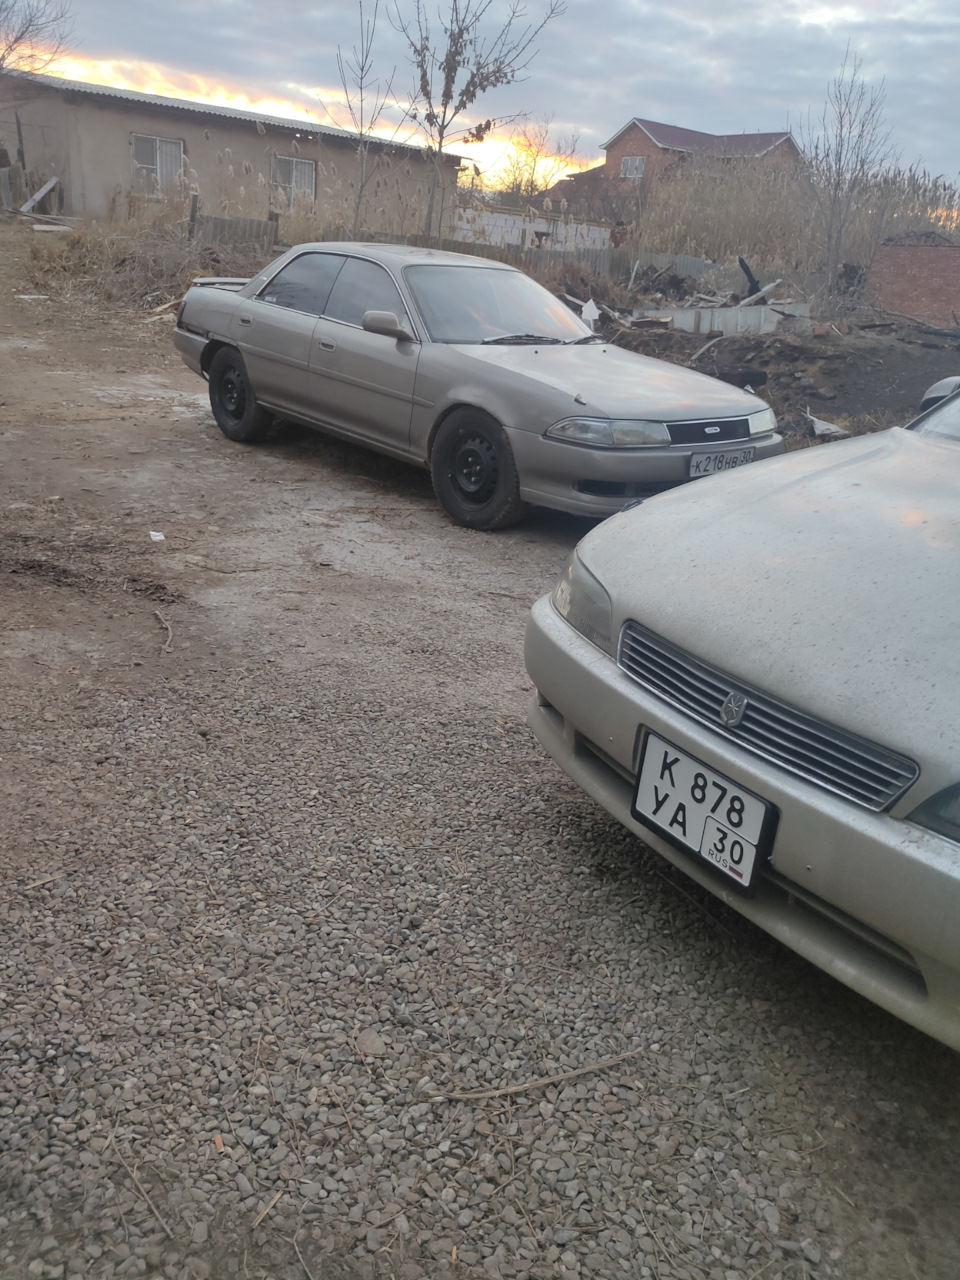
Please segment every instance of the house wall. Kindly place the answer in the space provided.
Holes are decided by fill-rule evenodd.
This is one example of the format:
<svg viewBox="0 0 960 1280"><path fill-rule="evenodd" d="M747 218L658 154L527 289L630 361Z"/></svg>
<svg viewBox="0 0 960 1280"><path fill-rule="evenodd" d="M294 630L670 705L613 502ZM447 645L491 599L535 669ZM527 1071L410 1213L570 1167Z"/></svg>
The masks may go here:
<svg viewBox="0 0 960 1280"><path fill-rule="evenodd" d="M784 140L760 156L746 156L734 159L723 159L709 153L685 153L660 148L640 126L632 125L607 149L604 170L605 181L614 185L621 197L631 189L632 184L620 178L622 158L629 156L645 156L643 180L640 185L641 192L648 189L679 163L732 163L753 165L760 171L796 172L800 159L795 146L788 140Z"/></svg>
<svg viewBox="0 0 960 1280"><path fill-rule="evenodd" d="M905 245L881 244L875 250L868 273L866 288L866 296L882 309L911 317L933 325L955 328L960 322L960 246L940 245Z"/></svg>
<svg viewBox="0 0 960 1280"><path fill-rule="evenodd" d="M639 185L641 190L654 183L681 158L680 153L664 150L655 144L648 134L637 125L631 124L622 135L613 142L606 152L604 171L605 181L615 185L625 193L636 189L636 184L620 178L622 159L628 156L643 156L645 160L643 178Z"/></svg>
<svg viewBox="0 0 960 1280"><path fill-rule="evenodd" d="M270 184L272 155L296 156L316 163L316 218L325 226L353 224L359 164L354 141L313 134L306 124L301 131L266 124L264 134L259 133L255 123L116 99L96 99L83 93L28 86L17 99L0 102L0 134L12 156L16 149L15 109L20 116L27 169L62 179L65 214L98 218L126 214L133 204L143 208L155 203L134 192L131 134L179 139L184 147L186 170L183 196L191 186L199 191L206 213L266 218L271 208ZM432 161L412 150L386 152L372 149L369 162L377 166L365 192L363 226L365 230L409 234L421 231L433 169ZM456 167L444 166L446 220L451 223L455 208Z"/></svg>

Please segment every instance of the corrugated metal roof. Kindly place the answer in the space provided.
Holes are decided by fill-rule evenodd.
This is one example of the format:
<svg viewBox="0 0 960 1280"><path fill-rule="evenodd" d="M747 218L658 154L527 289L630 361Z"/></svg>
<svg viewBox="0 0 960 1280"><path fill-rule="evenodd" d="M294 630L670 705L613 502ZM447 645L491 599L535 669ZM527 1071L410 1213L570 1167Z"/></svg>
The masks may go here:
<svg viewBox="0 0 960 1280"><path fill-rule="evenodd" d="M334 126L318 124L304 120L287 119L254 112L250 110L200 102L192 99L180 99L70 80L52 76L33 74L21 78L50 88L97 97L105 97L144 106L149 106L219 118L231 119L303 133L335 137L356 142L358 137L357 133ZM379 139L370 139L373 143L392 149L401 149L421 153L423 149L412 144L386 142Z"/></svg>
<svg viewBox="0 0 960 1280"><path fill-rule="evenodd" d="M786 139L791 138L789 131L727 135L716 135L634 117L614 135L601 149L606 149L630 127L635 125L644 130L655 144L664 149L687 152L709 151L722 156L759 156Z"/></svg>

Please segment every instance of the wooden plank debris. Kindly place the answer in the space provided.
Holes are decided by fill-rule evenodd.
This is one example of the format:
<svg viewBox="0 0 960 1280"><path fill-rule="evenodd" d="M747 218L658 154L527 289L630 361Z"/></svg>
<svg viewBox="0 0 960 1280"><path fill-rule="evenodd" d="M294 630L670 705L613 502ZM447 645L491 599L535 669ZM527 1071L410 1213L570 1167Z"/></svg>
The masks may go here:
<svg viewBox="0 0 960 1280"><path fill-rule="evenodd" d="M689 364L693 364L708 350L721 340L726 335L720 334L710 340L698 349L690 359Z"/></svg>
<svg viewBox="0 0 960 1280"><path fill-rule="evenodd" d="M59 180L58 177L54 176L21 206L19 212L24 213L30 213L39 202L58 185Z"/></svg>
<svg viewBox="0 0 960 1280"><path fill-rule="evenodd" d="M764 299L766 295L778 286L783 283L782 279L778 279L770 284L765 286L758 292L742 300L739 304L740 307L746 307L754 305Z"/></svg>

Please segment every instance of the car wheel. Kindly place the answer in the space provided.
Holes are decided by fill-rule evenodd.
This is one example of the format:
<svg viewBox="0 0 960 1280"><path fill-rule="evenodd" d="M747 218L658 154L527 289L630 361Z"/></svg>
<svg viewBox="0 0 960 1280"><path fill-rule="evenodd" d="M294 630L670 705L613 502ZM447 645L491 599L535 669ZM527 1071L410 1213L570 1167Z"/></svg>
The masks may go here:
<svg viewBox="0 0 960 1280"><path fill-rule="evenodd" d="M209 371L209 397L214 417L223 434L233 441L253 443L262 438L272 422L272 415L260 407L252 390L243 359L239 351L231 347L221 347L214 356Z"/></svg>
<svg viewBox="0 0 960 1280"><path fill-rule="evenodd" d="M491 418L478 410L463 409L452 412L438 430L431 454L431 472L435 493L442 506L457 523L470 528L492 531L509 527L522 517L525 506L520 497L518 475L511 448L503 429Z"/></svg>

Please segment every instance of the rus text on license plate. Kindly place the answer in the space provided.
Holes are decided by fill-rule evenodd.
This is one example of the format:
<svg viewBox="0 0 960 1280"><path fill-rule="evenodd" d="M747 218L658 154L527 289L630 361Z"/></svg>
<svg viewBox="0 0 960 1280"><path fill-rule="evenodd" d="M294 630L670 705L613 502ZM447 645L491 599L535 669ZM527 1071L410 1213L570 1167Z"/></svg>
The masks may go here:
<svg viewBox="0 0 960 1280"><path fill-rule="evenodd" d="M755 453L755 448L751 447L736 451L709 453L695 453L690 456L689 476L693 478L712 474L741 466L753 461Z"/></svg>
<svg viewBox="0 0 960 1280"><path fill-rule="evenodd" d="M771 805L653 733L646 736L632 812L637 821L662 834L682 848L699 856L742 888L748 888L771 845L777 814Z"/></svg>

